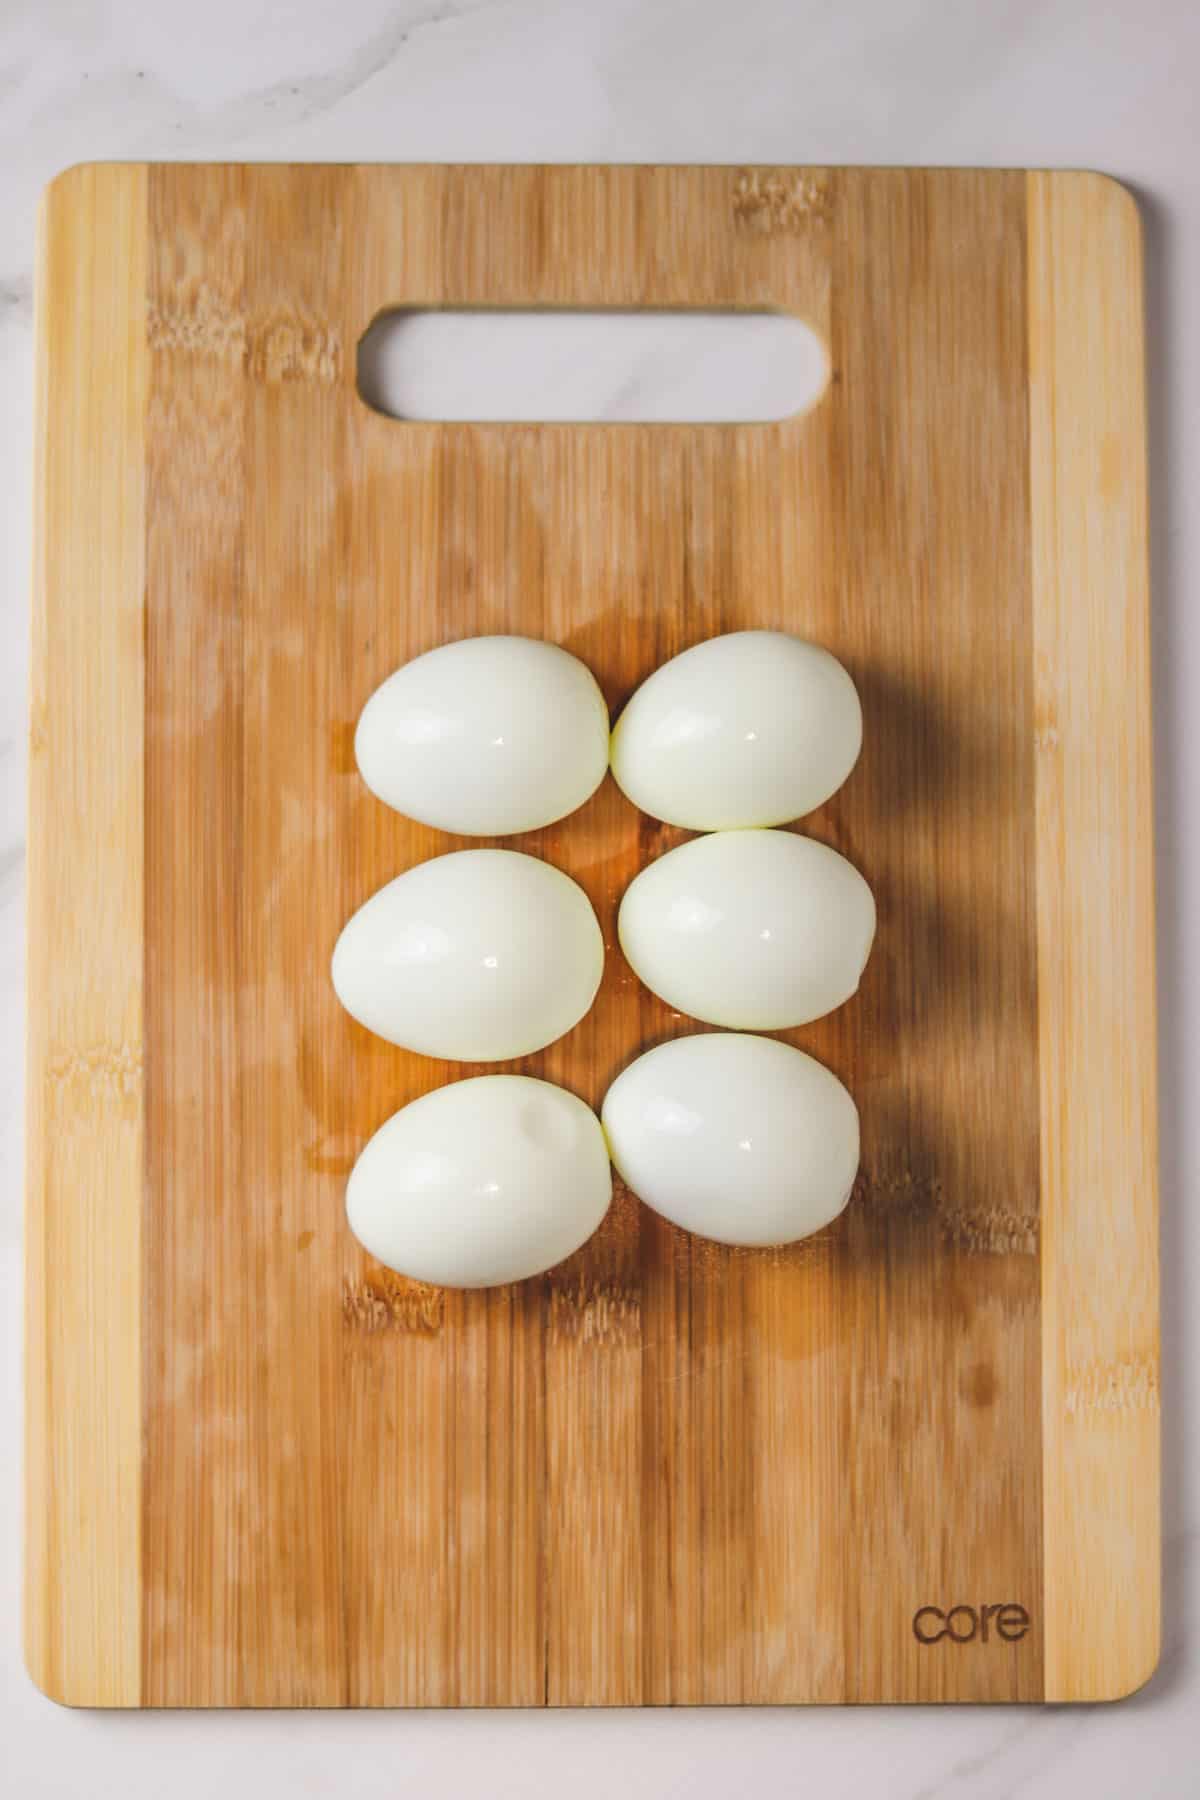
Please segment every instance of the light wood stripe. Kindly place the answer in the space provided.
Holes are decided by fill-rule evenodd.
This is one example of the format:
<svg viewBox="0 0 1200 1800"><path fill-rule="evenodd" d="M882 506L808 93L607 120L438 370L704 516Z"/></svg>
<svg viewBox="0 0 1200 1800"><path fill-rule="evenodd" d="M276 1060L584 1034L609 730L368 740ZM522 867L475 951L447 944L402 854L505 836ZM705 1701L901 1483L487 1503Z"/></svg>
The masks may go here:
<svg viewBox="0 0 1200 1800"><path fill-rule="evenodd" d="M1037 771L1039 1031L1042 1112L1045 1693L1049 1700L1100 1700L1121 1697L1145 1681L1157 1661L1160 1628L1157 1205L1155 989L1141 246L1137 208L1129 192L1102 176L1037 174L1028 176L1032 514Z"/></svg>
<svg viewBox="0 0 1200 1800"><path fill-rule="evenodd" d="M146 177L144 167L92 165L68 170L44 195L39 234L35 560L30 777L27 1259L26 1652L30 1673L48 1695L73 1704L129 1706L140 1700L140 1244L143 1158L142 991L143 897L143 656Z"/></svg>

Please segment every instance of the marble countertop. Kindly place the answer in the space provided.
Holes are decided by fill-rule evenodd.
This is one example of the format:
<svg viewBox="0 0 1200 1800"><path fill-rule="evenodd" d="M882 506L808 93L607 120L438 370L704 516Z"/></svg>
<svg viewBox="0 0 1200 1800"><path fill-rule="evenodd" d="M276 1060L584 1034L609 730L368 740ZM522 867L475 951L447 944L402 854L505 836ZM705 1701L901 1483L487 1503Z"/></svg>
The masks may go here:
<svg viewBox="0 0 1200 1800"><path fill-rule="evenodd" d="M1164 1660L1147 1689L1118 1707L512 1714L94 1714L56 1709L24 1676L19 1647L19 1455L7 1454L0 1486L0 1733L15 1795L228 1796L286 1787L297 1794L463 1795L475 1784L494 1800L568 1783L579 1798L619 1785L624 1795L724 1795L736 1789L926 1800L936 1797L1190 1795L1200 1746L1200 1591L1193 1559L1200 1514L1200 1392L1195 1292L1200 1285L1200 1108L1200 952L1185 920L1200 916L1200 850L1183 827L1200 816L1200 631L1185 622L1200 598L1200 339L1186 328L1200 284L1200 174L1193 80L1200 58L1200 13L1177 0L1023 0L952 7L927 0L347 0L211 0L184 8L175 0L9 0L0 15L0 455L0 585L5 653L0 660L0 1246L4 1436L19 1443L24 805L32 416L31 281L35 209L42 184L70 162L103 158L827 162L1098 167L1131 183L1143 204L1148 258L1162 1089L1166 1581Z"/></svg>

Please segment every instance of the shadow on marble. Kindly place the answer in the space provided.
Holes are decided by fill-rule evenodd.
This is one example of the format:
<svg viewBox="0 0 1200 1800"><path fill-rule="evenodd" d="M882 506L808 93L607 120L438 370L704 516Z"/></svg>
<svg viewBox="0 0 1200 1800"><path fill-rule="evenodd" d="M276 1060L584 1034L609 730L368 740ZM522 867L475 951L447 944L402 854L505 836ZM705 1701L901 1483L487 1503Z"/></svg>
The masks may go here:
<svg viewBox="0 0 1200 1800"><path fill-rule="evenodd" d="M1177 227L1167 206L1153 193L1135 186L1144 232L1147 371L1157 913L1161 1246L1163 1497L1167 1535L1164 1542L1162 1658L1153 1677L1129 1702L1137 1707L1153 1704L1188 1685L1194 1660L1194 1628L1187 1616L1191 1586L1188 1564L1193 1534L1182 1529L1197 1501L1188 1491L1186 1434L1196 1355L1194 1306L1189 1316L1185 1287L1189 1236L1196 1216L1183 1204L1184 1124L1194 1097L1185 1092L1187 1053L1183 990L1186 932L1176 845L1187 828L1182 766L1174 750L1183 743L1188 702L1182 656L1186 606L1176 518L1179 497L1171 478L1171 446L1178 428L1178 392L1172 378L1182 323L1171 279L1177 276Z"/></svg>

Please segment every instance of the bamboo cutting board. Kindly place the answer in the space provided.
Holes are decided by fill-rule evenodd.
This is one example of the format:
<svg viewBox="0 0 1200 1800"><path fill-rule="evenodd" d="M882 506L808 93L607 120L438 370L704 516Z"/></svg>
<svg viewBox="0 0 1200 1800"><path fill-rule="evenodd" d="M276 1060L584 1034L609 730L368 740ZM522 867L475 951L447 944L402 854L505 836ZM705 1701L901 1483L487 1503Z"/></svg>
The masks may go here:
<svg viewBox="0 0 1200 1800"><path fill-rule="evenodd" d="M27 1645L33 1676L55 1698L97 1705L282 1706L1099 1699L1127 1693L1151 1672L1158 1645L1158 1421L1153 941L1140 245L1131 197L1099 176L924 170L81 166L53 183L42 213L31 859ZM599 1236L551 1275L490 1293L443 1293L389 1277L351 1239L341 1211L345 1176L364 1139L400 1104L465 1069L403 1054L359 1029L336 1005L326 963L340 925L385 879L455 842L387 811L355 775L350 736L364 698L402 660L463 634L516 631L559 641L593 667L614 709L665 658L710 634L753 624L792 629L830 646L860 684L867 736L860 768L804 829L846 852L875 886L880 934L858 998L792 1038L844 1078L863 1112L863 1170L839 1223L791 1250L737 1253L678 1233L621 1191ZM831 385L806 417L747 426L404 425L370 412L355 395L355 345L382 308L450 305L790 308L828 343ZM513 844L550 858L587 888L610 947L595 1010L564 1040L517 1065L598 1101L613 1075L645 1045L690 1027L635 983L615 944L615 905L634 871L681 836L635 813L609 782L578 815Z"/></svg>

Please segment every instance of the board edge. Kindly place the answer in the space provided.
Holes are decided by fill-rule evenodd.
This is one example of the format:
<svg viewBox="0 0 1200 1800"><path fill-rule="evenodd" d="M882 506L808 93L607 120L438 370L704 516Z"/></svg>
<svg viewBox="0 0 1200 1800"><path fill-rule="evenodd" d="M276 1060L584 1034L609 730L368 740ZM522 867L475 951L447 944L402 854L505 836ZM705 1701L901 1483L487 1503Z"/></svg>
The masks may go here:
<svg viewBox="0 0 1200 1800"><path fill-rule="evenodd" d="M1045 1700L1096 1702L1125 1698L1149 1681L1160 1655L1161 1619L1157 1098L1149 611L1142 244L1138 205L1129 190L1111 176L1087 172L1027 174L1033 615L1037 840L1037 945L1041 1111Z"/></svg>
<svg viewBox="0 0 1200 1800"><path fill-rule="evenodd" d="M25 1282L25 1511L24 1658L29 1677L47 1698L71 1706L134 1707L141 1699L140 1491L141 1437L140 1237L144 1147L141 1027L143 949L142 842L145 328L147 177L145 164L83 163L63 171L42 191L37 234L33 575L29 774ZM80 732L81 711L104 753L86 756Z"/></svg>

